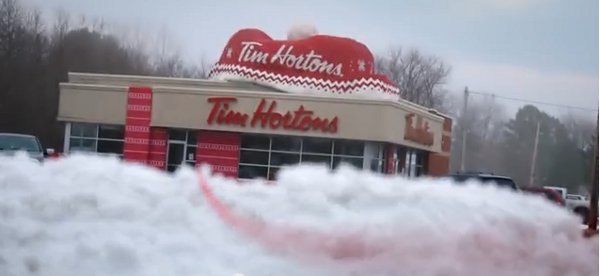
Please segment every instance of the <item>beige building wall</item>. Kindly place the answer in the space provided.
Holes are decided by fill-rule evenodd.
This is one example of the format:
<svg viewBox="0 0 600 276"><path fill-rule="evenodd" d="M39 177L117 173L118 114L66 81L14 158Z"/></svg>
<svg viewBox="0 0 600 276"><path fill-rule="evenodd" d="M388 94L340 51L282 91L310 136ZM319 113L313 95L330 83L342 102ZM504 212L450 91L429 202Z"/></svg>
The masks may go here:
<svg viewBox="0 0 600 276"><path fill-rule="evenodd" d="M130 85L153 87L152 126L229 131L252 133L322 137L388 142L435 152L442 152L442 138L444 118L434 114L423 108L410 103L300 95L277 92L253 85L202 80L87 74L70 73L69 82L60 84L60 100L58 119L64 121L74 121L113 124L124 124L127 102L127 90ZM230 104L229 109L249 115L249 122L261 100L277 101L276 113L295 112L301 105L307 110L313 111L315 116L330 119L338 117L337 133L326 133L319 131L301 131L280 128L276 129L247 126L208 124L207 120L213 105L207 101L211 97L225 97L236 97L237 102ZM433 145L428 146L404 139L407 124L404 117L408 114L416 114L429 124L429 129L434 135Z"/></svg>
<svg viewBox="0 0 600 276"><path fill-rule="evenodd" d="M94 85L81 84L73 85L66 83L60 83L60 90L58 120L74 122L92 122L110 124L125 124L126 107L127 99L127 87L120 86Z"/></svg>

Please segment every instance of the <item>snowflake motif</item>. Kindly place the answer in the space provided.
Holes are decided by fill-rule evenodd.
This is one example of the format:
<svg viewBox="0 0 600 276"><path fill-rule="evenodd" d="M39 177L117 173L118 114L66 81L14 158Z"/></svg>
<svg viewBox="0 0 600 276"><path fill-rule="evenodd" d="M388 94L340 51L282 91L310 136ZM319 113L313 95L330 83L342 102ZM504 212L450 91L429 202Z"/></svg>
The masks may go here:
<svg viewBox="0 0 600 276"><path fill-rule="evenodd" d="M366 70L365 65L366 67L365 61L361 60L358 60L358 70L360 71L364 71Z"/></svg>
<svg viewBox="0 0 600 276"><path fill-rule="evenodd" d="M227 58L231 58L232 56L232 50L231 48L227 48L226 58L227 56Z"/></svg>

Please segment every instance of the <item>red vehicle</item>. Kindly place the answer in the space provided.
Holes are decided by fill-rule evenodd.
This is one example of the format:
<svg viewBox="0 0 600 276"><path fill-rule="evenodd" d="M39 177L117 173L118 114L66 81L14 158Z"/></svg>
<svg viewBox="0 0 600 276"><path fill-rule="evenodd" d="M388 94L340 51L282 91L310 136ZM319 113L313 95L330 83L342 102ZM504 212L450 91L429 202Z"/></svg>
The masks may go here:
<svg viewBox="0 0 600 276"><path fill-rule="evenodd" d="M565 201L561 195L556 191L555 190L542 187L524 187L520 190L526 193L537 194L541 194L545 196L548 199L562 206L565 206Z"/></svg>

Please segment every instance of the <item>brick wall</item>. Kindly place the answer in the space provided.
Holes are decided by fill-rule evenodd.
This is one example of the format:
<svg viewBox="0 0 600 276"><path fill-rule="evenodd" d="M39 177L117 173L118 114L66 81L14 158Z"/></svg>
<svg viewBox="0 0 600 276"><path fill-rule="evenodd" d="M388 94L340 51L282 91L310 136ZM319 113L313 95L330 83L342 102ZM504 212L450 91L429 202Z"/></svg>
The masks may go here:
<svg viewBox="0 0 600 276"><path fill-rule="evenodd" d="M442 153L429 153L428 160L428 170L427 174L433 176L439 176L444 175L448 173L450 168L451 137L452 125L452 119L446 116L444 116L442 143Z"/></svg>

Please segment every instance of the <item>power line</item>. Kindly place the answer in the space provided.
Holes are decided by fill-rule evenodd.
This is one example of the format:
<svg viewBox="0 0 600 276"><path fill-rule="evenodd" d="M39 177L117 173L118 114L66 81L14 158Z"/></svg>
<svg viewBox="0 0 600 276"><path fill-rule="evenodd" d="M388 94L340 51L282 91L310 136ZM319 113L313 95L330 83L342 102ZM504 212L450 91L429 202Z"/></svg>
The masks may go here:
<svg viewBox="0 0 600 276"><path fill-rule="evenodd" d="M518 98L502 96L497 95L492 93L478 92L470 91L469 89L469 93L474 94L485 95L507 100L511 100L513 101L530 103L558 107L570 109L577 109L581 110L588 111L598 112L598 109L594 109L576 106L552 103L539 101L529 100Z"/></svg>

